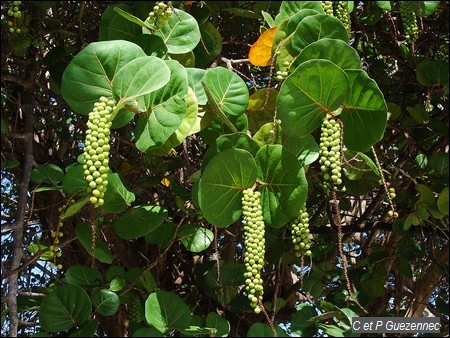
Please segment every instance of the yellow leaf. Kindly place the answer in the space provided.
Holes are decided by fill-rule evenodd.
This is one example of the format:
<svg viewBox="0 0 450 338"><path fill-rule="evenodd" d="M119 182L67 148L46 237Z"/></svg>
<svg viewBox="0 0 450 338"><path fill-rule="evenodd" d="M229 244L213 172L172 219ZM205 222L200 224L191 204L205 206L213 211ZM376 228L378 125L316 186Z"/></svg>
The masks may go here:
<svg viewBox="0 0 450 338"><path fill-rule="evenodd" d="M167 187L171 186L170 185L170 180L166 178L164 178L161 180L161 184Z"/></svg>
<svg viewBox="0 0 450 338"><path fill-rule="evenodd" d="M251 46L249 54L249 59L250 63L256 66L267 66L271 64L272 52L272 47L274 35L277 29L277 25L263 32L255 43Z"/></svg>

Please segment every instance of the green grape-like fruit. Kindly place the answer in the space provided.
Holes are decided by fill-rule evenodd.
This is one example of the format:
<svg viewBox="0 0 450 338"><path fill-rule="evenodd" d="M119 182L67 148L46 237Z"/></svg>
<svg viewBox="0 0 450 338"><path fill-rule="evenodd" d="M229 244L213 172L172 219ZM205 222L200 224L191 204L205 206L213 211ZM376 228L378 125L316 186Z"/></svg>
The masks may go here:
<svg viewBox="0 0 450 338"><path fill-rule="evenodd" d="M104 195L106 191L108 183L109 159L109 153L110 147L109 143L110 137L110 128L112 124L112 114L115 104L114 100L109 100L105 97L101 97L94 105L93 111L89 113L89 119L87 123L87 127L84 151L84 162L83 166L84 172L84 176L88 184L88 192L91 194L90 201L96 208L104 204Z"/></svg>
<svg viewBox="0 0 450 338"><path fill-rule="evenodd" d="M147 21L157 29L158 29L162 28L167 21L171 16L173 12L172 8L163 2L158 2L153 8L153 9L149 14Z"/></svg>
<svg viewBox="0 0 450 338"><path fill-rule="evenodd" d="M334 16L340 20L346 28L347 32L350 32L351 28L351 23L350 14L348 10L348 2L346 1L334 1Z"/></svg>
<svg viewBox="0 0 450 338"><path fill-rule="evenodd" d="M321 133L319 149L320 158L319 161L325 181L331 181L335 187L342 184L341 163L340 159L341 153L341 125L333 118L329 119L325 116L321 128Z"/></svg>
<svg viewBox="0 0 450 338"><path fill-rule="evenodd" d="M412 42L418 40L419 30L416 14L414 7L414 2L408 1L399 1L399 7L400 13L402 20L404 32L405 37L408 42Z"/></svg>
<svg viewBox="0 0 450 338"><path fill-rule="evenodd" d="M261 195L259 191L253 191L251 188L244 190L242 199L243 213L244 237L244 243L245 249L244 260L246 271L244 275L245 279L246 289L251 305L254 309L255 313L259 314L261 310L258 304L263 298L263 282L261 274L264 263L265 249L265 227L263 219L261 201Z"/></svg>
<svg viewBox="0 0 450 338"><path fill-rule="evenodd" d="M294 252L297 257L299 257L303 254L307 256L311 255L310 247L311 249L311 243L309 235L310 230L309 229L309 215L305 206L300 211L298 215L291 224L291 235L292 241L294 245Z"/></svg>
<svg viewBox="0 0 450 338"><path fill-rule="evenodd" d="M323 8L325 13L329 15L334 16L333 7L333 1L321 1L321 4Z"/></svg>
<svg viewBox="0 0 450 338"><path fill-rule="evenodd" d="M132 297L132 299L128 307L129 316L129 320L134 322L139 323L142 321L142 317L139 310L138 304L140 300L139 301L139 296L135 294L133 294Z"/></svg>

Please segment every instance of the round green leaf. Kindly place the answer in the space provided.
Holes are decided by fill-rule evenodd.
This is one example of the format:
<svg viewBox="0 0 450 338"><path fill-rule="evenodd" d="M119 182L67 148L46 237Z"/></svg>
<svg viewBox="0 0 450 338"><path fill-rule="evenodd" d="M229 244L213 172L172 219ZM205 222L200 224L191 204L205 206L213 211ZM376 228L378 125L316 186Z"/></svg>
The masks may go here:
<svg viewBox="0 0 450 338"><path fill-rule="evenodd" d="M252 186L256 181L256 164L254 159L250 153L241 149L230 148L219 153L211 159L204 171L199 184L199 204L205 218L211 223L219 227L226 227L238 220L242 212L241 198L243 190Z"/></svg>
<svg viewBox="0 0 450 338"><path fill-rule="evenodd" d="M52 184L56 184L62 181L64 177L64 171L56 165L50 163L45 165L41 165L37 167L32 170L30 178L32 182L40 184L45 182Z"/></svg>
<svg viewBox="0 0 450 338"><path fill-rule="evenodd" d="M347 96L348 86L348 80L344 71L330 61L321 59L317 59L304 62L286 79L281 87L277 100L277 105L278 115L282 122L281 127L286 134L296 137L305 137L311 133L322 124L322 120L326 116L327 112L331 112L339 108Z"/></svg>
<svg viewBox="0 0 450 338"><path fill-rule="evenodd" d="M92 248L92 233L91 224L85 223L81 223L76 226L75 231L77 235L78 239L89 254L91 254ZM112 253L106 244L97 234L95 244L94 257L103 263L111 264L113 260L113 256Z"/></svg>
<svg viewBox="0 0 450 338"><path fill-rule="evenodd" d="M110 316L115 314L119 308L120 304L119 296L114 292L107 289L99 289L92 292L91 298L93 306L97 308L98 313L104 316Z"/></svg>
<svg viewBox="0 0 450 338"><path fill-rule="evenodd" d="M188 326L191 320L191 313L189 308L186 303L183 302L179 296L171 292L160 290L150 294L145 303L145 317L148 323L155 328L162 334L166 334L169 329L184 328Z"/></svg>
<svg viewBox="0 0 450 338"><path fill-rule="evenodd" d="M324 38L337 39L345 41L343 42L348 42L349 36L345 27L340 20L335 17L324 14L319 14L305 17L297 26L292 39L292 47L294 51L299 53L307 46L312 43Z"/></svg>
<svg viewBox="0 0 450 338"><path fill-rule="evenodd" d="M131 38L130 41L136 44L142 48L146 55L151 56L159 57L160 58L164 58L167 53L167 48L162 38L156 35L145 34L141 34Z"/></svg>
<svg viewBox="0 0 450 338"><path fill-rule="evenodd" d="M117 173L111 174L111 172L108 176L108 187L105 193L104 200L105 202L103 206L104 211L112 213L118 213L123 211L134 202L135 198L134 193L130 192L123 184L120 177Z"/></svg>
<svg viewBox="0 0 450 338"><path fill-rule="evenodd" d="M325 59L332 62L343 70L352 69L360 69L360 59L356 50L347 44L349 43L336 39L329 39L323 38L306 46L301 52L294 62L294 68L302 63L311 59Z"/></svg>
<svg viewBox="0 0 450 338"><path fill-rule="evenodd" d="M253 138L258 144L261 147L267 144L280 144L282 140L282 136L281 129L279 126L274 126L273 122L269 123L267 123L262 126L261 127L255 134Z"/></svg>
<svg viewBox="0 0 450 338"><path fill-rule="evenodd" d="M100 272L94 268L82 265L74 265L69 267L67 271L65 276L65 280L68 284L75 285L82 287L88 287L97 286L103 283L103 278Z"/></svg>
<svg viewBox="0 0 450 338"><path fill-rule="evenodd" d="M93 337L97 329L99 323L97 319L93 319L88 321L83 325L77 329L78 330L72 332L69 336L70 337Z"/></svg>
<svg viewBox="0 0 450 338"><path fill-rule="evenodd" d="M214 98L215 101L221 110L228 116L238 116L244 113L248 107L249 95L247 86L243 80L235 73L223 67L215 67L207 70L205 77L205 83Z"/></svg>
<svg viewBox="0 0 450 338"><path fill-rule="evenodd" d="M248 117L249 129L253 134L261 128L265 123L273 122L273 118L275 113L277 96L278 96L278 91L273 88L263 88L252 94L249 98L249 104L246 113Z"/></svg>
<svg viewBox="0 0 450 338"><path fill-rule="evenodd" d="M193 90L189 86L187 96L185 97L186 107L186 114L177 130L174 132L162 146L149 150L148 153L160 156L164 156L173 148L177 146L183 142L190 133L192 129L197 121L198 115L198 104L197 99Z"/></svg>
<svg viewBox="0 0 450 338"><path fill-rule="evenodd" d="M262 323L254 323L249 329L247 333L247 337L275 337L274 333L272 329L268 324ZM277 337L288 337L288 336L282 329L277 326L275 326L275 330L277 333Z"/></svg>
<svg viewBox="0 0 450 338"><path fill-rule="evenodd" d="M120 6L108 7L103 16L100 26L100 33L103 33L100 40L129 40L141 33L141 28L118 13L114 11L114 7L118 7L128 12L133 12L133 8L126 5L122 7ZM115 13L105 13L109 10ZM104 33L106 29L106 34Z"/></svg>
<svg viewBox="0 0 450 338"><path fill-rule="evenodd" d="M114 225L116 234L125 239L132 239L144 236L155 228L161 225L167 217L167 210L159 206L149 206L137 206L129 210L118 219Z"/></svg>
<svg viewBox="0 0 450 338"><path fill-rule="evenodd" d="M323 14L323 11L319 12L318 10L307 8L300 10L291 16L289 18L286 23L285 32L286 36L288 36L295 32L296 28L301 21L305 18L309 16L319 14ZM277 30L278 31L279 27Z"/></svg>
<svg viewBox="0 0 450 338"><path fill-rule="evenodd" d="M234 132L224 123L220 117L216 117L212 119L207 127L200 131L200 135L205 143L209 145L213 144L219 137L225 134L229 134ZM239 116L232 116L228 117L229 121L234 125L238 132L246 132L248 128L248 120L246 114L243 114ZM205 122L205 119L209 121L209 114L215 115L211 110L206 112L202 119L201 123Z"/></svg>
<svg viewBox="0 0 450 338"><path fill-rule="evenodd" d="M206 72L207 71L203 69L191 68L187 68L186 70L188 75L188 79L189 87L193 88L197 97L198 103L198 104L202 106L206 104L208 100L205 91L203 87L202 82L204 82Z"/></svg>
<svg viewBox="0 0 450 338"><path fill-rule="evenodd" d="M437 200L437 204L439 211L443 214L448 216L449 214L449 188L447 187L445 187L441 192Z"/></svg>
<svg viewBox="0 0 450 338"><path fill-rule="evenodd" d="M89 196L86 196L84 197L72 204L66 209L64 213L61 217L61 220L72 216L82 209L89 201Z"/></svg>
<svg viewBox="0 0 450 338"><path fill-rule="evenodd" d="M87 182L84 178L84 171L82 165L78 164L68 169L65 175L62 182L63 190L66 194L72 194L78 191L85 190L88 186Z"/></svg>
<svg viewBox="0 0 450 338"><path fill-rule="evenodd" d="M367 74L362 70L346 70L349 81L349 88L348 95L343 105L341 116L344 126L344 142L348 149L361 152L366 152L377 142L382 139L387 121L387 106L382 93L374 80L370 79Z"/></svg>
<svg viewBox="0 0 450 338"><path fill-rule="evenodd" d="M212 313L209 313L206 319L206 326L210 328L215 328L217 331L215 335L215 337L227 337L230 331L230 324L227 320L216 313L214 312L210 312Z"/></svg>
<svg viewBox="0 0 450 338"><path fill-rule="evenodd" d="M133 24L117 13L114 9L117 7L128 12L132 12L133 8L125 4L114 5L108 6L104 12L103 12L99 27L99 41L112 40L116 40L120 39L127 40L127 37L131 36L125 33L128 31L131 31L131 29L135 29L140 30L140 28ZM120 23L120 20L123 20L124 25L126 25L124 28L125 34L123 34L117 30L117 24ZM115 25L110 23L115 19ZM133 25L134 27L128 26ZM111 31L111 36L109 35ZM138 34L139 32L134 33Z"/></svg>
<svg viewBox="0 0 450 338"><path fill-rule="evenodd" d="M283 146L295 155L302 165L305 166L314 162L319 158L319 146L312 135L309 135L303 138L288 137L283 141Z"/></svg>
<svg viewBox="0 0 450 338"><path fill-rule="evenodd" d="M120 69L118 71L112 82L113 88L113 93L117 101L120 99L131 100L136 100L139 111L145 111L146 107L144 102L142 96L155 91L166 85L170 77L170 70L164 61L159 58L152 56L141 56L129 62Z"/></svg>
<svg viewBox="0 0 450 338"><path fill-rule="evenodd" d="M147 327L143 328L140 328L134 332L132 337L161 337L161 332L156 329L152 327Z"/></svg>
<svg viewBox="0 0 450 338"><path fill-rule="evenodd" d="M112 97L112 83L117 71L121 69L124 65L133 60L146 55L140 47L133 43L123 40L116 40L111 41L95 42L90 44L78 54L75 57L66 68L63 75L61 87L61 93L64 99L75 112L87 115L101 96Z"/></svg>
<svg viewBox="0 0 450 338"><path fill-rule="evenodd" d="M304 171L296 156L280 145L266 145L260 149L256 156L256 160L258 180L261 184L259 190L262 196L261 199L264 220L267 225L274 227L280 227L290 221L297 216L299 211L306 201L307 188L307 183Z"/></svg>
<svg viewBox="0 0 450 338"><path fill-rule="evenodd" d="M200 26L200 30L203 41L203 43L196 45L198 46L194 49L195 57L195 67L200 68L206 67L211 60L215 59L222 49L222 37L217 29L211 22L207 21Z"/></svg>
<svg viewBox="0 0 450 338"><path fill-rule="evenodd" d="M182 243L189 251L194 252L200 252L208 248L212 242L214 238L214 234L208 229L200 225L194 224L186 224L181 227L178 233L178 237L180 238Z"/></svg>
<svg viewBox="0 0 450 338"><path fill-rule="evenodd" d="M304 337L313 336L316 332L315 325L308 320L313 317L317 317L317 313L312 306L306 303L303 303L299 305L297 312L293 314L292 318L291 327L291 332L295 335L299 337Z"/></svg>
<svg viewBox="0 0 450 338"><path fill-rule="evenodd" d="M196 19L186 12L174 8L173 13L169 19L161 29L157 30L155 34L161 37L166 45L169 53L174 54L183 54L193 50L200 41L200 30Z"/></svg>
<svg viewBox="0 0 450 338"><path fill-rule="evenodd" d="M203 158L202 167L205 168L209 162L215 155L224 150L229 148L242 149L247 151L254 156L255 156L260 148L257 142L250 137L245 133L241 133L237 134L226 134L219 137L208 149L206 153Z"/></svg>
<svg viewBox="0 0 450 338"><path fill-rule="evenodd" d="M157 244L160 248L164 248L168 246L174 237L176 229L176 225L171 222L167 223L164 223L152 229L152 231L146 234L145 237L146 242L150 244Z"/></svg>
<svg viewBox="0 0 450 338"><path fill-rule="evenodd" d="M417 65L416 70L416 76L419 83L425 86L432 86L436 84L441 85L448 94L449 80L449 65L448 61L444 60L423 60Z"/></svg>
<svg viewBox="0 0 450 338"><path fill-rule="evenodd" d="M45 298L42 302L39 311L39 320L40 324L45 331L52 332L58 332L65 331L75 326L79 326L88 319L92 307L90 299L83 288L75 285L63 285L65 286L58 287Z"/></svg>
<svg viewBox="0 0 450 338"><path fill-rule="evenodd" d="M164 144L173 133L179 128L186 113L187 105L185 100L188 90L188 82L186 69L177 61L169 60L166 63L170 70L170 77L169 81L164 87L157 91L145 96L140 99L145 111L139 118L136 128L136 145L138 149L144 152L150 149L159 147Z"/></svg>
<svg viewBox="0 0 450 338"><path fill-rule="evenodd" d="M280 24L284 20L293 16L301 10L306 9L311 9L316 11L320 13L324 13L323 7L319 1L282 1L279 12L275 18L276 24Z"/></svg>

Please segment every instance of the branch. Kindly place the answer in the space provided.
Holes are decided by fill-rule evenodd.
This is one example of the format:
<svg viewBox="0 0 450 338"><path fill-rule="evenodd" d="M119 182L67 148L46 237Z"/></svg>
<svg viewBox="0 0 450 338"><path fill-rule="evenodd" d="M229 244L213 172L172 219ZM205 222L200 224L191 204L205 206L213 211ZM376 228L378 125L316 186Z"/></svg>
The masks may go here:
<svg viewBox="0 0 450 338"><path fill-rule="evenodd" d="M16 221L16 226L13 232L11 271L19 268L23 255L22 246L26 213L27 208L29 183L34 160L33 153L33 137L34 117L33 110L34 99L33 90L28 91L24 91L24 102L21 107L23 111L24 125L24 152L23 173L21 181L19 185L18 202ZM9 287L8 290L8 301L10 324L10 329L9 334L14 337L17 336L19 321L17 304L18 284L19 272L14 272L8 278ZM34 77L34 72L30 74L28 81L34 83L29 79Z"/></svg>

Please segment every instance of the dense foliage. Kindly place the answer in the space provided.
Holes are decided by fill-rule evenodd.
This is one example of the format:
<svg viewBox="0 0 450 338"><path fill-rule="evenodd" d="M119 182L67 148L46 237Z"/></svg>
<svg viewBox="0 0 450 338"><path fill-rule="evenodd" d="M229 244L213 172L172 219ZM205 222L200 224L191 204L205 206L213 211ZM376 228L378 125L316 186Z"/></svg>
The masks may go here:
<svg viewBox="0 0 450 338"><path fill-rule="evenodd" d="M438 316L441 320L443 334L448 334L449 171L448 46L449 3L444 1L285 1L151 2L139 1L2 1L1 162L2 296L1 311L2 335L19 336L350 336L352 316Z"/></svg>

